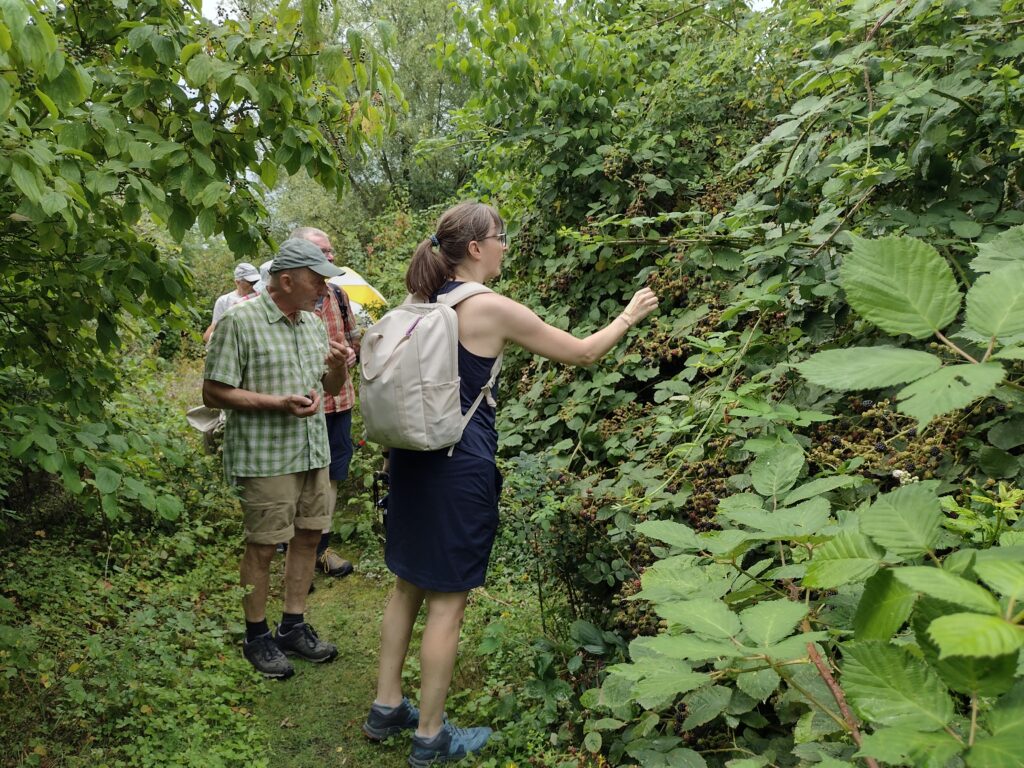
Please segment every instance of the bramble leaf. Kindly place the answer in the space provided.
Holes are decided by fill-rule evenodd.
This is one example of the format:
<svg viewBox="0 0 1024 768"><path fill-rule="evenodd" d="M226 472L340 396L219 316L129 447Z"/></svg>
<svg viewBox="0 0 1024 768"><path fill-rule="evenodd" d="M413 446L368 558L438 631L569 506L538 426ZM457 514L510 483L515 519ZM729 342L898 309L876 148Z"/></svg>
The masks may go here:
<svg viewBox="0 0 1024 768"><path fill-rule="evenodd" d="M985 336L998 338L1010 336L1024 332L1024 263L1005 267L989 274L980 276L967 293L966 323L969 328Z"/></svg>
<svg viewBox="0 0 1024 768"><path fill-rule="evenodd" d="M832 475L824 477L817 478L796 488L787 495L781 503L785 506L789 506L801 501L812 498L836 489L856 485L863 482L862 478L852 475Z"/></svg>
<svg viewBox="0 0 1024 768"><path fill-rule="evenodd" d="M750 468L751 477L755 490L763 496L774 497L789 490L795 483L804 463L803 451L798 447L787 443L781 443L759 455Z"/></svg>
<svg viewBox="0 0 1024 768"><path fill-rule="evenodd" d="M921 427L935 417L967 406L977 399L990 394L1005 377L1005 371L999 363L950 365L903 388L897 395L899 411L917 419Z"/></svg>
<svg viewBox="0 0 1024 768"><path fill-rule="evenodd" d="M873 541L887 550L903 557L912 557L921 555L933 549L939 537L942 514L939 499L931 489L917 484L910 484L878 497L874 503L860 514L860 527Z"/></svg>
<svg viewBox="0 0 1024 768"><path fill-rule="evenodd" d="M1000 610L999 604L992 594L979 585L939 568L925 566L902 567L894 570L895 577L915 591L952 603L985 613L999 614Z"/></svg>
<svg viewBox="0 0 1024 768"><path fill-rule="evenodd" d="M803 362L794 366L804 378L814 384L838 391L847 391L865 389L877 389L912 382L936 371L941 367L941 360L934 355L925 352L888 346L828 350L816 353Z"/></svg>
<svg viewBox="0 0 1024 768"><path fill-rule="evenodd" d="M694 691L686 695L683 700L687 708L687 717L681 727L686 730L706 724L723 712L730 701L732 696L732 689L719 685L714 685Z"/></svg>
<svg viewBox="0 0 1024 768"><path fill-rule="evenodd" d="M977 576L997 592L1019 602L1024 601L1024 563L1002 560L989 559L976 562L974 566L974 570Z"/></svg>
<svg viewBox="0 0 1024 768"><path fill-rule="evenodd" d="M955 319L960 307L961 297L950 266L932 246L911 237L887 237L869 240L853 236L853 248L841 267L841 281L851 307L863 317L891 334L906 334L918 339L926 338L943 329Z"/></svg>
<svg viewBox="0 0 1024 768"><path fill-rule="evenodd" d="M970 262L970 268L974 271L980 273L992 272L1010 266L1024 264L1024 225L1018 225L1000 233L989 241L977 244L978 256Z"/></svg>
<svg viewBox="0 0 1024 768"><path fill-rule="evenodd" d="M740 618L747 637L760 646L771 646L791 634L799 621L807 615L807 606L787 599L761 602L741 612Z"/></svg>
<svg viewBox="0 0 1024 768"><path fill-rule="evenodd" d="M906 621L910 615L917 597L915 592L895 578L892 569L885 569L875 574L867 581L853 621L856 640L888 640Z"/></svg>
<svg viewBox="0 0 1024 768"><path fill-rule="evenodd" d="M705 636L719 638L728 638L736 636L740 631L741 627L739 619L723 601L703 598L693 600L679 601L657 606L656 611L671 624L680 625Z"/></svg>
<svg viewBox="0 0 1024 768"><path fill-rule="evenodd" d="M687 551L699 551L702 547L693 530L683 524L665 520L650 520L638 524L635 529L639 533Z"/></svg>
<svg viewBox="0 0 1024 768"><path fill-rule="evenodd" d="M954 712L953 702L944 685L926 663L912 655L907 649L879 641L866 641L844 645L841 683L851 704L865 720L880 725L899 726L920 731L938 731L951 721Z"/></svg>
<svg viewBox="0 0 1024 768"><path fill-rule="evenodd" d="M803 581L804 586L830 589L845 584L866 579L877 571L882 561L883 553L865 535L852 531L843 531L834 538L816 549Z"/></svg>
<svg viewBox="0 0 1024 768"><path fill-rule="evenodd" d="M985 615L965 612L939 617L932 622L928 630L929 637L940 647L940 660L951 656L994 657L1012 653L1024 646L1024 627L1013 624L999 616Z"/></svg>
<svg viewBox="0 0 1024 768"><path fill-rule="evenodd" d="M873 757L881 761L895 765L910 764L924 768L944 768L950 760L963 751L964 745L947 732L923 732L903 727L879 728L874 733L863 735L861 747L855 756L860 757Z"/></svg>

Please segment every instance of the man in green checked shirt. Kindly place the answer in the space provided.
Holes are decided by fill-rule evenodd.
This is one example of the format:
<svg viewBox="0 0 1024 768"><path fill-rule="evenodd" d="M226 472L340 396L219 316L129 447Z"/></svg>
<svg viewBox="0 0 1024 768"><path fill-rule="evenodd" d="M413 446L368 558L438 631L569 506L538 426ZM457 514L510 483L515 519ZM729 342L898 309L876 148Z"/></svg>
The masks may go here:
<svg viewBox="0 0 1024 768"><path fill-rule="evenodd" d="M331 522L328 469L330 453L321 400L323 392L339 393L348 375L348 349L342 341L328 339L323 322L312 313L318 300L327 295L326 278L342 273L308 240L290 239L283 242L270 268L270 285L256 298L230 308L215 328L207 355L203 388L204 405L227 411L224 439L225 471L240 488L245 531L245 548L240 569L246 625L245 656L263 675L284 680L295 672L285 654L295 654L314 662L329 662L337 656L337 647L320 639L304 618L306 598L315 567L315 550L323 529ZM271 634L265 614L269 583L269 569L278 543L287 543L284 613L275 633Z"/></svg>

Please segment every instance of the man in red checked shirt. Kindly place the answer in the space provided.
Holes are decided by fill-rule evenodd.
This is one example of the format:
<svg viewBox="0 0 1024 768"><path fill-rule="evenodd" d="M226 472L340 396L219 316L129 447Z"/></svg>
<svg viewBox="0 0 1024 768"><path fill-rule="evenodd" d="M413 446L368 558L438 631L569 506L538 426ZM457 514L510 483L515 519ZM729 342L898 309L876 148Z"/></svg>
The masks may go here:
<svg viewBox="0 0 1024 768"><path fill-rule="evenodd" d="M338 483L347 479L350 461L353 454L351 434L352 409L355 403L355 391L352 377L349 376L338 396L324 396L324 409L330 446L331 460L329 470L332 492L329 505L333 514L337 499ZM315 312L325 324L329 339L336 339L347 344L349 351L348 365L352 367L358 359L360 334L347 294L339 286L328 284L328 295L317 307ZM317 551L317 564L322 571L330 576L341 577L353 572L352 564L338 555L330 546L330 528L323 532ZM334 252L328 235L321 230L311 227L299 227L289 237L304 239L316 245L330 262L334 263Z"/></svg>

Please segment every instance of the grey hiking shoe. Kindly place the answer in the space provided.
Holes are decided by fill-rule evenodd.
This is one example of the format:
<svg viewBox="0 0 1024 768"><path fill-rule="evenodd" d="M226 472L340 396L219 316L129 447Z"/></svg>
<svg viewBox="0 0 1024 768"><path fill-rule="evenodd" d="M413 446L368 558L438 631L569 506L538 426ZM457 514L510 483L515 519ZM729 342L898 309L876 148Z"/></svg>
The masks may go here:
<svg viewBox="0 0 1024 768"><path fill-rule="evenodd" d="M274 640L278 648L286 654L294 654L314 663L330 662L338 655L337 645L320 640L312 626L306 623L301 623L294 626L291 631L281 634L279 625L275 630Z"/></svg>
<svg viewBox="0 0 1024 768"><path fill-rule="evenodd" d="M336 577L342 577L351 573L353 569L351 562L342 558L332 548L328 548L318 556L317 561L320 568L323 572L329 576Z"/></svg>
<svg viewBox="0 0 1024 768"><path fill-rule="evenodd" d="M459 728L446 721L437 735L429 740L414 734L412 741L412 749L407 763L414 768L425 768L435 763L452 762L460 760L469 754L480 750L485 746L492 733L492 729L487 727Z"/></svg>
<svg viewBox="0 0 1024 768"><path fill-rule="evenodd" d="M363 732L370 740L381 741L404 730L416 728L419 723L419 710L411 704L408 698L404 698L399 706L392 708L391 712L384 714L378 705L371 706L368 716L362 727Z"/></svg>
<svg viewBox="0 0 1024 768"><path fill-rule="evenodd" d="M254 668L266 677L281 680L291 677L294 673L294 668L276 643L270 632L243 643L243 653L246 659L252 664Z"/></svg>

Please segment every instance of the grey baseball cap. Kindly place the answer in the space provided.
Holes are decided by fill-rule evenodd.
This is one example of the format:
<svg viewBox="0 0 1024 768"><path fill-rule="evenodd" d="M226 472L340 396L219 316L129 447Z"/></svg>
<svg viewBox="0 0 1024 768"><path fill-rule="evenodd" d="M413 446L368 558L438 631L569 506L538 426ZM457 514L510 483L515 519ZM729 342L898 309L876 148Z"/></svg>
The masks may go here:
<svg viewBox="0 0 1024 768"><path fill-rule="evenodd" d="M259 279L259 274L255 267L250 263L246 262L241 262L235 267L234 274L234 280L244 280L253 283L257 282Z"/></svg>
<svg viewBox="0 0 1024 768"><path fill-rule="evenodd" d="M319 248L307 239L291 238L283 242L271 264L269 271L273 273L289 269L307 267L323 277L327 278L341 275L343 271L329 262Z"/></svg>

